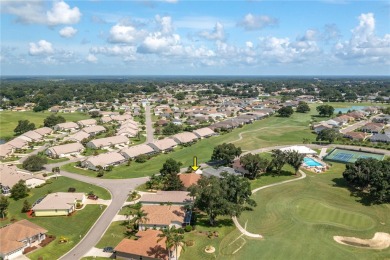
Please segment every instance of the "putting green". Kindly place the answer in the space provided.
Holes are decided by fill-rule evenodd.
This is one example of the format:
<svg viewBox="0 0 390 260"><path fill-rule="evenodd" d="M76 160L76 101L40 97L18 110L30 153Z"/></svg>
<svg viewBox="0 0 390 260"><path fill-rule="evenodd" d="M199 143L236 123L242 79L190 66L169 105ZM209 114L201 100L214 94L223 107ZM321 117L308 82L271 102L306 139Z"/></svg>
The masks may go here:
<svg viewBox="0 0 390 260"><path fill-rule="evenodd" d="M361 231L370 229L375 225L375 221L370 217L366 215L342 209L335 207L316 199L312 198L304 198L293 201L294 215L298 220L310 223L317 224L321 224L334 226L348 229L353 230L357 230Z"/></svg>

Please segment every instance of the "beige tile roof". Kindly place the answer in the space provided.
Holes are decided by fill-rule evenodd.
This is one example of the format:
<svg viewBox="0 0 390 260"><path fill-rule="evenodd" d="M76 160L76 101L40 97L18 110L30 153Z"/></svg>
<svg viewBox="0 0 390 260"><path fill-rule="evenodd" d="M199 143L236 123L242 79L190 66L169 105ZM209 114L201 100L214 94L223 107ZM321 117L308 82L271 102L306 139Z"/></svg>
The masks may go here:
<svg viewBox="0 0 390 260"><path fill-rule="evenodd" d="M5 186L11 187L12 188L15 184L21 180L37 179L44 180L44 178L40 175L33 175L32 173L24 172L20 171L15 165L12 165L0 164L0 183Z"/></svg>
<svg viewBox="0 0 390 260"><path fill-rule="evenodd" d="M184 207L183 206L171 205L143 205L142 210L148 215L146 216L149 220L144 224L149 225L161 225L168 226L174 222L184 223L185 211Z"/></svg>
<svg viewBox="0 0 390 260"><path fill-rule="evenodd" d="M174 147L178 145L177 144L173 139L169 138L163 138L165 139L155 141L152 143L150 144L154 144L158 149L163 151L169 149L170 149Z"/></svg>
<svg viewBox="0 0 390 260"><path fill-rule="evenodd" d="M215 134L214 131L207 127L203 128L201 128L193 131L193 133L197 134L202 137L210 136L211 135Z"/></svg>
<svg viewBox="0 0 390 260"><path fill-rule="evenodd" d="M169 202L174 203L189 203L193 201L193 200L191 196L189 196L189 192L185 191L159 191L155 194L145 194L141 197L140 202L143 203L165 203Z"/></svg>
<svg viewBox="0 0 390 260"><path fill-rule="evenodd" d="M184 133L179 133L172 136L172 138L176 139L181 143L189 143L194 141L198 139L197 135L191 132L182 132Z"/></svg>
<svg viewBox="0 0 390 260"><path fill-rule="evenodd" d="M113 137L102 138L93 140L88 143L92 144L96 147L107 146L119 144L125 143L129 142L129 139L125 136L111 136Z"/></svg>
<svg viewBox="0 0 390 260"><path fill-rule="evenodd" d="M154 151L151 147L145 144L140 144L142 145L133 146L126 148L122 149L120 153L127 155L129 157L133 158L139 155L144 154L153 153Z"/></svg>
<svg viewBox="0 0 390 260"><path fill-rule="evenodd" d="M28 144L28 141L25 140L20 138L16 138L12 140L6 143L6 144L10 145L15 148L19 149L22 148Z"/></svg>
<svg viewBox="0 0 390 260"><path fill-rule="evenodd" d="M42 135L38 133L33 130L29 131L21 135L21 136L25 136L33 140L34 141L40 140L42 139Z"/></svg>
<svg viewBox="0 0 390 260"><path fill-rule="evenodd" d="M1 144L0 147L0 157L5 157L11 154L14 148L11 145L7 144Z"/></svg>
<svg viewBox="0 0 390 260"><path fill-rule="evenodd" d="M47 127L43 127L41 128L35 129L34 131L43 136L46 135L51 134L53 130L51 128Z"/></svg>
<svg viewBox="0 0 390 260"><path fill-rule="evenodd" d="M121 162L126 160L120 153L116 152L108 152L110 153L106 153L100 154L96 156L91 157L85 160L84 163L88 162L90 164L96 166L104 166L113 164Z"/></svg>
<svg viewBox="0 0 390 260"><path fill-rule="evenodd" d="M77 200L81 201L84 197L84 193L57 192L56 193L52 193L47 195L46 196L40 203L35 205L32 209L35 210L65 210L70 209L75 202Z"/></svg>
<svg viewBox="0 0 390 260"><path fill-rule="evenodd" d="M64 154L75 153L83 150L84 148L84 146L79 143L69 143L71 144L67 144L55 146L48 148L52 153L53 154L57 155Z"/></svg>
<svg viewBox="0 0 390 260"><path fill-rule="evenodd" d="M75 133L64 138L64 141L73 141L80 142L84 139L89 137L90 135L87 133L83 131L79 131Z"/></svg>
<svg viewBox="0 0 390 260"><path fill-rule="evenodd" d="M100 125L95 125L97 126L91 126L83 128L82 131L83 131L89 134L92 133L101 132L106 131L106 128L105 127Z"/></svg>
<svg viewBox="0 0 390 260"><path fill-rule="evenodd" d="M0 254L6 254L23 247L25 243L19 242L27 238L29 238L41 233L45 233L49 232L45 229L27 220L21 220L14 223L0 228Z"/></svg>
<svg viewBox="0 0 390 260"><path fill-rule="evenodd" d="M65 129L78 128L79 128L78 124L73 122L64 122L66 123L61 123L56 125L56 127Z"/></svg>
<svg viewBox="0 0 390 260"><path fill-rule="evenodd" d="M112 120L117 121L123 121L127 120L132 119L132 116L128 114L123 114L125 115L113 115L111 116Z"/></svg>
<svg viewBox="0 0 390 260"><path fill-rule="evenodd" d="M138 237L138 240L127 239L123 239L114 249L116 252L120 252L124 253L137 255L151 258L168 260L168 252L166 248L165 243L166 239L164 238L159 241L158 235L162 233L160 232L162 231L149 229L150 230L140 231L135 235Z"/></svg>
<svg viewBox="0 0 390 260"><path fill-rule="evenodd" d="M84 119L86 120L81 120L77 121L78 124L82 126L93 125L97 124L97 121L94 119Z"/></svg>

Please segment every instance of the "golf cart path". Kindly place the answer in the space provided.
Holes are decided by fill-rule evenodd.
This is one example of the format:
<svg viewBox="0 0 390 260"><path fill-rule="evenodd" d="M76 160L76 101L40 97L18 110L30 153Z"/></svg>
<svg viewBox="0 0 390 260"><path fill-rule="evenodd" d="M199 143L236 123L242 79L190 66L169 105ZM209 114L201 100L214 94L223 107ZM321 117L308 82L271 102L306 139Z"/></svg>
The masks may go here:
<svg viewBox="0 0 390 260"><path fill-rule="evenodd" d="M301 175L300 177L295 179L287 180L280 182L272 184L267 185L262 187L257 188L253 190L252 189L252 194L253 194L261 190L272 187L287 183L288 183L300 180L306 178L306 174L303 171L299 170L299 171ZM238 221L236 216L235 215L232 219L238 230L244 235L254 238L263 238L263 236L259 234L256 234L248 232L245 228L242 227Z"/></svg>

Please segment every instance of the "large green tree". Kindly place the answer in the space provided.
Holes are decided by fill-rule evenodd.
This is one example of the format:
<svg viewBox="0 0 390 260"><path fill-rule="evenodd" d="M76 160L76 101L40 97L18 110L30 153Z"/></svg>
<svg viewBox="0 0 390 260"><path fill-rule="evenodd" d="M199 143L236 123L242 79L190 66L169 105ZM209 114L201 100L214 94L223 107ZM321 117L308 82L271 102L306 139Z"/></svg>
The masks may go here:
<svg viewBox="0 0 390 260"><path fill-rule="evenodd" d="M370 158L362 158L357 160L354 164L347 164L345 170L343 174L344 179L352 186L357 189L361 191L360 196L368 196L373 203L386 203L390 202L390 161L386 160L380 161Z"/></svg>
<svg viewBox="0 0 390 260"><path fill-rule="evenodd" d="M14 131L16 135L20 135L31 130L34 130L35 128L35 124L30 122L29 120L20 120L19 119L18 124L14 130Z"/></svg>
<svg viewBox="0 0 390 260"><path fill-rule="evenodd" d="M211 159L212 160L217 161L221 161L223 165L227 165L232 163L235 158L241 155L242 151L240 147L237 147L233 144L229 143L229 144L224 143L215 147L214 148L213 153Z"/></svg>
<svg viewBox="0 0 390 260"><path fill-rule="evenodd" d="M7 211L9 204L8 198L6 196L0 195L0 216L3 218L5 218L7 214Z"/></svg>
<svg viewBox="0 0 390 260"><path fill-rule="evenodd" d="M43 165L47 163L47 159L44 157L36 155L31 155L23 162L22 167L27 170L32 171L38 171L42 170L43 166Z"/></svg>
<svg viewBox="0 0 390 260"><path fill-rule="evenodd" d="M285 117L290 117L294 112L294 111L291 106L286 106L281 108L276 112L280 115L278 116Z"/></svg>
<svg viewBox="0 0 390 260"><path fill-rule="evenodd" d="M316 110L318 111L320 116L332 116L334 112L334 107L329 105L325 105L327 104L323 105L317 106Z"/></svg>
<svg viewBox="0 0 390 260"><path fill-rule="evenodd" d="M270 164L271 168L275 169L276 173L279 174L280 174L281 170L286 163L287 161L287 154L284 152L278 149L274 149L273 151L272 149L272 160Z"/></svg>
<svg viewBox="0 0 390 260"><path fill-rule="evenodd" d="M66 120L63 116L59 115L57 115L51 114L51 115L44 119L44 126L48 127L52 127L56 125L57 124L66 122Z"/></svg>
<svg viewBox="0 0 390 260"><path fill-rule="evenodd" d="M249 177L247 178L254 179L258 176L260 172L264 172L268 166L269 165L269 161L267 159L263 158L258 154L254 154L248 153L240 158L240 162L244 169L248 171L250 173L246 175Z"/></svg>
<svg viewBox="0 0 390 260"><path fill-rule="evenodd" d="M180 168L182 165L182 163L171 158L170 158L166 160L166 161L163 165L162 169L160 169L160 173L163 177L167 175L172 173L177 174L180 172Z"/></svg>
<svg viewBox="0 0 390 260"><path fill-rule="evenodd" d="M318 134L316 138L317 141L328 141L329 143L333 143L335 140L341 136L335 129L322 129Z"/></svg>
<svg viewBox="0 0 390 260"><path fill-rule="evenodd" d="M239 216L241 212L247 208L247 205L254 206L257 204L250 198L251 192L249 180L243 177L225 173L221 173L222 178L220 179L214 176L208 177L203 177L198 181L198 185L191 187L191 196L196 196L194 204L196 208L205 212L208 216L210 225L215 225L217 217L221 215Z"/></svg>
<svg viewBox="0 0 390 260"><path fill-rule="evenodd" d="M19 180L11 189L11 197L15 199L16 200L23 198L28 196L28 188L26 185L24 180Z"/></svg>
<svg viewBox="0 0 390 260"><path fill-rule="evenodd" d="M301 154L296 151L291 151L287 152L287 163L293 167L295 171L295 175L297 175L299 169L303 163L303 160L305 156L304 154Z"/></svg>
<svg viewBox="0 0 390 260"><path fill-rule="evenodd" d="M296 109L296 112L303 113L309 112L310 111L310 107L309 106L306 102L302 101L300 101Z"/></svg>

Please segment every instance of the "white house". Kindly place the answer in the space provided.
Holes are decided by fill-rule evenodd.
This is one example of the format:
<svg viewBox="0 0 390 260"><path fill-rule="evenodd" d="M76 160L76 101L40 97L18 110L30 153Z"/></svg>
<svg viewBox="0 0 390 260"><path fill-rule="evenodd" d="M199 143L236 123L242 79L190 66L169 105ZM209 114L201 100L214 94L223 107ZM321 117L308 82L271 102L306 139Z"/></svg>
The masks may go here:
<svg viewBox="0 0 390 260"><path fill-rule="evenodd" d="M105 170L108 166L112 166L120 164L126 161L126 159L124 156L117 152L110 152L108 153L104 153L96 156L90 157L83 161L81 163L82 166L92 170L97 170L100 165Z"/></svg>
<svg viewBox="0 0 390 260"><path fill-rule="evenodd" d="M88 147L94 149L106 149L110 147L111 146L125 146L129 144L130 143L128 138L125 136L118 135L120 136L115 136L104 138L103 138L92 140L85 145Z"/></svg>
<svg viewBox="0 0 390 260"><path fill-rule="evenodd" d="M84 147L82 144L78 143L70 143L68 144L55 146L51 147L46 150L46 154L50 157L54 158L58 158L75 155L79 155L84 149Z"/></svg>

